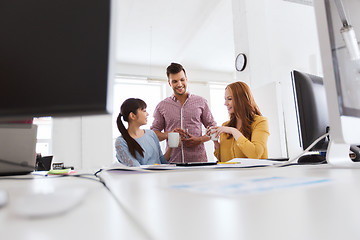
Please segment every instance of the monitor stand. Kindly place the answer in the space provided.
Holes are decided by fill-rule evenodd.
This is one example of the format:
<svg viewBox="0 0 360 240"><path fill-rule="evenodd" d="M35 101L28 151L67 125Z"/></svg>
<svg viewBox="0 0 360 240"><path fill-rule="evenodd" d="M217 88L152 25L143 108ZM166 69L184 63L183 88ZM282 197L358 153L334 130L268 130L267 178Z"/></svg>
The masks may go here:
<svg viewBox="0 0 360 240"><path fill-rule="evenodd" d="M357 159L359 152L353 147L355 146L350 146L350 144L342 143L337 143L332 140L330 140L329 145L327 150L327 154L326 159L328 163L334 166L341 167L343 167L360 168L360 160ZM355 159L351 159L349 154L349 150L353 151L357 157Z"/></svg>
<svg viewBox="0 0 360 240"><path fill-rule="evenodd" d="M300 165L307 164L321 164L326 163L326 157L317 153L315 155L315 153L313 154L307 154L302 156L297 160L298 164L302 164Z"/></svg>

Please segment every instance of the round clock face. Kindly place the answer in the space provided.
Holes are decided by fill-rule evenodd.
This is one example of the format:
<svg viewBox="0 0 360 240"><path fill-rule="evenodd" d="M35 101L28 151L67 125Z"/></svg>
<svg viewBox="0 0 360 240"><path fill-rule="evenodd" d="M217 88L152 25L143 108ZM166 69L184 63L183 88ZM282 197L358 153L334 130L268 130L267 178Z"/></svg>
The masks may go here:
<svg viewBox="0 0 360 240"><path fill-rule="evenodd" d="M241 53L236 57L235 63L235 67L237 71L243 71L245 69L247 61L246 56L245 54Z"/></svg>

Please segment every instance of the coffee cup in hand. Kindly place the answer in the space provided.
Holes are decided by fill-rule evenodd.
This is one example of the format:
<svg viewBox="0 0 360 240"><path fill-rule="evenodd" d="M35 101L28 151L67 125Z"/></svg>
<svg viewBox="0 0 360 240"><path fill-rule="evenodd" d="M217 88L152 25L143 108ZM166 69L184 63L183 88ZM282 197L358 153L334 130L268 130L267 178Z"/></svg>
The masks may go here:
<svg viewBox="0 0 360 240"><path fill-rule="evenodd" d="M172 132L168 133L168 146L171 148L175 148L179 146L180 136L178 132Z"/></svg>
<svg viewBox="0 0 360 240"><path fill-rule="evenodd" d="M211 140L214 141L218 141L219 138L215 135L217 135L217 133L215 129L211 129L210 134Z"/></svg>

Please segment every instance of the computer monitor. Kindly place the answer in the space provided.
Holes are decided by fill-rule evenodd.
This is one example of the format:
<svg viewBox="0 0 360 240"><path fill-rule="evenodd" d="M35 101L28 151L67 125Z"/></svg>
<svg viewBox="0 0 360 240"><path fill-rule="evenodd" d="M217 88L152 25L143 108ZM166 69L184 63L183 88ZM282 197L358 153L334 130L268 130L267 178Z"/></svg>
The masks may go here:
<svg viewBox="0 0 360 240"><path fill-rule="evenodd" d="M349 148L351 144L360 145L360 77L359 60L360 62L359 44L355 37L360 35L360 1L356 0L348 0L344 1L336 0L315 0L314 5L317 23L319 40L324 76L323 76L326 92L329 109L330 137L330 141L327 153L327 162L334 165L344 167L360 167L360 163L352 160L349 156Z"/></svg>
<svg viewBox="0 0 360 240"><path fill-rule="evenodd" d="M111 112L111 90L114 71L114 21L114 0L97 0L93 1L83 0L38 0L32 1L22 0L2 1L0 9L0 28L2 33L0 39L0 75L1 83L0 106L0 120L35 117L40 116L63 116L98 114Z"/></svg>
<svg viewBox="0 0 360 240"><path fill-rule="evenodd" d="M327 106L325 88L321 77L298 71L294 70L291 74L292 78L292 84L294 95L294 99L296 110L297 125L299 134L299 143L303 150L307 149L314 141L329 131L328 107ZM310 151L326 152L328 145L328 138L324 138L311 148Z"/></svg>
<svg viewBox="0 0 360 240"><path fill-rule="evenodd" d="M114 78L115 30L115 22L116 0L36 0L32 1L24 0L16 0L14 1L3 1L0 5L0 27L1 31L0 44L0 79L1 83L0 106L0 127L6 127L7 123L19 122L41 116L74 116L111 113L112 107L112 87ZM1 159L3 164L12 159ZM9 155L0 153L0 157Z"/></svg>

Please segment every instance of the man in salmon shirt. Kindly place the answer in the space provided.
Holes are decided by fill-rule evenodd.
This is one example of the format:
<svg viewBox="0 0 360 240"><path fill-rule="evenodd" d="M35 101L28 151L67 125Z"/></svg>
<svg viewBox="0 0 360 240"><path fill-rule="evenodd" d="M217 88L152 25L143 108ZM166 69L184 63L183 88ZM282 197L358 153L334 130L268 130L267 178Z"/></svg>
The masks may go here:
<svg viewBox="0 0 360 240"><path fill-rule="evenodd" d="M173 149L169 162L172 163L199 162L207 162L207 158L205 149L204 142L209 141L210 137L202 134L202 124L206 127L216 126L216 123L210 110L206 99L196 95L187 92L187 85L188 81L185 70L181 64L176 63L172 63L167 68L167 74L169 86L173 89L173 95L161 101L157 106L154 112L154 121L151 128L156 134L160 141L167 140L169 132L179 132L181 137L181 145L177 148Z"/></svg>

